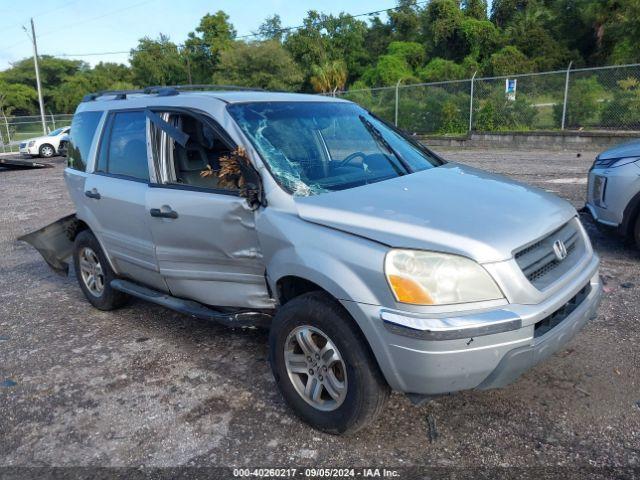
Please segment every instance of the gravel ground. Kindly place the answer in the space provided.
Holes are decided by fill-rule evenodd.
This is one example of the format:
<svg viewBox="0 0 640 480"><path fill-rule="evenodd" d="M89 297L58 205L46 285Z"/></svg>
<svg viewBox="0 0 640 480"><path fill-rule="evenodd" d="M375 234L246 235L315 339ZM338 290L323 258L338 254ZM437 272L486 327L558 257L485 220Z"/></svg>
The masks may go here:
<svg viewBox="0 0 640 480"><path fill-rule="evenodd" d="M607 291L599 315L564 349L504 390L460 393L415 408L403 395L394 394L378 423L354 436L343 438L322 434L301 423L289 410L276 390L267 361L267 335L259 331L236 331L199 322L138 300L122 310L107 313L93 309L84 299L74 279L53 275L36 251L15 239L74 210L62 182L63 161L54 159L55 169L0 172L0 364L0 466L179 466L374 466L559 467L640 467L640 331L638 293L640 289L640 254L615 236L597 229L587 217L582 216L601 259ZM579 207L583 206L587 170L596 152L565 152L459 149L441 151L444 157L499 172L555 192Z"/></svg>

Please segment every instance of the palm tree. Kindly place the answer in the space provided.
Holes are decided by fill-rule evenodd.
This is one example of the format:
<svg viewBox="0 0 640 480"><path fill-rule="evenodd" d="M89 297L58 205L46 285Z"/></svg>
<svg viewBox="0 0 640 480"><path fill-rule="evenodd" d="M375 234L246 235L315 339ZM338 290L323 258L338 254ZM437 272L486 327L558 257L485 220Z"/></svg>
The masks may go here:
<svg viewBox="0 0 640 480"><path fill-rule="evenodd" d="M338 90L343 90L345 87L348 75L346 64L341 60L334 60L319 66L317 65L312 67L312 75L310 79L311 84L315 91L321 93L333 92L334 93Z"/></svg>

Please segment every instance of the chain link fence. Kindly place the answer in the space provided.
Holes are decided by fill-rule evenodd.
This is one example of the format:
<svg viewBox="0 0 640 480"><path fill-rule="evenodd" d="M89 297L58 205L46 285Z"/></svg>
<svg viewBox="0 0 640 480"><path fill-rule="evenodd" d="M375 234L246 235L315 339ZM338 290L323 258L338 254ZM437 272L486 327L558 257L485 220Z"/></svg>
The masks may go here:
<svg viewBox="0 0 640 480"><path fill-rule="evenodd" d="M337 92L335 95L355 102L409 132L421 134L462 135L472 131L491 132L521 131L580 130L605 130L640 131L640 63L587 69L574 69L496 77L489 77L407 85L399 83L395 86ZM40 116L5 116L0 110L0 152L17 152L21 142L43 134ZM45 116L47 132L71 124L72 113Z"/></svg>
<svg viewBox="0 0 640 480"><path fill-rule="evenodd" d="M385 119L410 132L422 134L465 134L472 131L492 132L568 130L640 130L640 64L583 69L571 69L547 72L407 85L399 83L393 87L388 87L337 92L336 96L354 101Z"/></svg>
<svg viewBox="0 0 640 480"><path fill-rule="evenodd" d="M43 132L42 124L40 116L6 116L0 112L0 153L19 152L19 144L31 138L42 136ZM47 115L45 118L47 133L62 127L70 125L73 115L71 114L58 114L56 115Z"/></svg>

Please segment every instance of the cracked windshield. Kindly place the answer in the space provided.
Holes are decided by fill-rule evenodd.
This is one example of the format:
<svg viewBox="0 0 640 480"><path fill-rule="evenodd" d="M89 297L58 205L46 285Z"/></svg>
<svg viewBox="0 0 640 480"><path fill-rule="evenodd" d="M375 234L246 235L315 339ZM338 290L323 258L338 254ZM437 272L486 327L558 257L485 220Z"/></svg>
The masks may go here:
<svg viewBox="0 0 640 480"><path fill-rule="evenodd" d="M404 175L438 166L443 162L414 141L406 138L356 105L337 102L262 102L232 105L227 108L267 164L272 174L282 187L294 195L305 196L360 186Z"/></svg>

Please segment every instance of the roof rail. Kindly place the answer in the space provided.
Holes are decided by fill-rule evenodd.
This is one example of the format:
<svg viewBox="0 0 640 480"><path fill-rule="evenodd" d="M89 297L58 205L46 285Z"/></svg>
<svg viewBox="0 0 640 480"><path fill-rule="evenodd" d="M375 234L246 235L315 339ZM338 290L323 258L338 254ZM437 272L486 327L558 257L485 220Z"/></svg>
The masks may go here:
<svg viewBox="0 0 640 480"><path fill-rule="evenodd" d="M103 96L115 96L114 100L125 100L129 94L155 94L159 96L169 96L178 95L180 91L201 90L227 90L250 91L264 91L263 89L255 87L247 87L231 85L199 84L194 85L153 86L141 89L119 90L106 90L88 94L83 97L82 102L86 102L93 101Z"/></svg>
<svg viewBox="0 0 640 480"><path fill-rule="evenodd" d="M190 84L186 85L176 85L164 87L150 87L153 88L172 88L180 91L199 90L226 90L249 91L264 91L264 89L257 87L250 87L234 85L208 84Z"/></svg>

